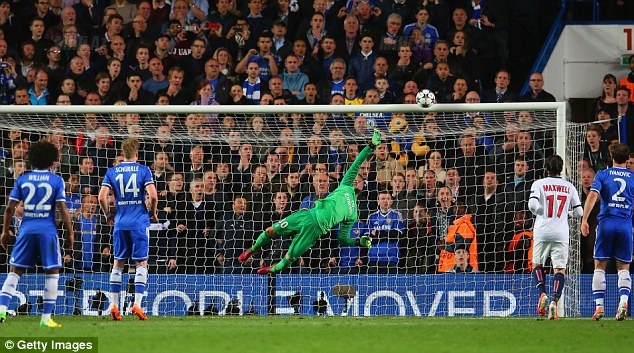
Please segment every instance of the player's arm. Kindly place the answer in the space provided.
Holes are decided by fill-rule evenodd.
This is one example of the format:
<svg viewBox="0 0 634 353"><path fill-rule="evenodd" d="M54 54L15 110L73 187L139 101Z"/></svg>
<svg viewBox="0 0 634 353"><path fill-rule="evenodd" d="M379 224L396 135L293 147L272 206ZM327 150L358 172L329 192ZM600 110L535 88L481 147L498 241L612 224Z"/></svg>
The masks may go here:
<svg viewBox="0 0 634 353"><path fill-rule="evenodd" d="M588 219L591 212L599 196L598 192L595 190L591 190L588 195L586 201L585 205L583 207L583 213L581 227L581 231L583 236L587 236L589 234L589 230Z"/></svg>
<svg viewBox="0 0 634 353"><path fill-rule="evenodd" d="M381 141L381 135L380 130L375 128L374 133L372 139L368 145L361 151L345 174L342 180L341 185L345 185L352 186L353 182L357 175L363 162L370 157L371 153L376 146L380 145Z"/></svg>
<svg viewBox="0 0 634 353"><path fill-rule="evenodd" d="M338 243L342 245L348 246L357 245L359 244L355 244L355 243L357 239L351 238L349 236L351 230L353 225L354 225L354 222L349 221L345 221L340 224L340 227L338 235Z"/></svg>
<svg viewBox="0 0 634 353"><path fill-rule="evenodd" d="M111 216L109 212L109 199L108 201L110 188L108 186L102 185L98 196L98 201L100 206L106 217L106 218L110 218Z"/></svg>
<svg viewBox="0 0 634 353"><path fill-rule="evenodd" d="M67 255L71 253L74 242L74 231L73 226L71 221L71 217L69 212L65 201L57 201L57 206L61 219L64 224L66 231L66 237L64 247Z"/></svg>
<svg viewBox="0 0 634 353"><path fill-rule="evenodd" d="M6 251L7 249L9 237L10 236L9 229L13 215L18 204L17 200L9 200L9 202L5 209L4 214L4 218L2 232L0 239L1 244L2 248Z"/></svg>
<svg viewBox="0 0 634 353"><path fill-rule="evenodd" d="M145 188L149 198L150 202L150 210L149 208L150 217L154 220L158 220L157 213L158 196L156 188L154 184L147 184Z"/></svg>
<svg viewBox="0 0 634 353"><path fill-rule="evenodd" d="M530 211L536 216L541 216L543 213L543 206L541 201L540 200L540 193L536 184L537 183L533 183L533 186L531 187L531 191L528 202L528 206Z"/></svg>
<svg viewBox="0 0 634 353"><path fill-rule="evenodd" d="M573 216L577 218L581 218L583 216L584 212L579 196L576 190L573 189L572 200L572 212Z"/></svg>

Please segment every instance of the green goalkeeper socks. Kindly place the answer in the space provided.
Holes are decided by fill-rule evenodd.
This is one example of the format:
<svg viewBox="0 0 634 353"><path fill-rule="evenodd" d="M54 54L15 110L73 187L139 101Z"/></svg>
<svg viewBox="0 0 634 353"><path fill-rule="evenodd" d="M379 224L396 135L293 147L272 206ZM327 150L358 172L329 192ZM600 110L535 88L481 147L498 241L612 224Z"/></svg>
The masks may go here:
<svg viewBox="0 0 634 353"><path fill-rule="evenodd" d="M255 244L249 249L253 252L256 252L262 248L264 246L270 244L272 239L266 234L266 231L263 231L259 236L256 241Z"/></svg>
<svg viewBox="0 0 634 353"><path fill-rule="evenodd" d="M275 273L279 272L283 270L291 265L291 262L284 257L282 260L270 269L270 273Z"/></svg>

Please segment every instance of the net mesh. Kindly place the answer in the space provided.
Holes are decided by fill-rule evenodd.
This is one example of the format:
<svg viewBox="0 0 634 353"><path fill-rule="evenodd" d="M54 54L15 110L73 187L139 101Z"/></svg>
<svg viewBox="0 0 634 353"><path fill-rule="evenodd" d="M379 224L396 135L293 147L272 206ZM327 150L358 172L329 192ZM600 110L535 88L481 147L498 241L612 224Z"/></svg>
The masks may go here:
<svg viewBox="0 0 634 353"><path fill-rule="evenodd" d="M22 161L30 143L45 137L58 146L62 156L54 170L66 180L67 201L76 230L74 255L65 259L64 273L83 279L82 293L73 290L74 307L85 313L95 313L94 295L108 290L108 273L112 267L111 232L98 208L96 197L105 170L123 160L118 150L124 138L137 137L141 142L139 162L151 167L159 195L159 221L151 225L147 310L156 315L182 315L188 313L268 313L319 312L356 315L404 314L409 315L528 315L532 296L530 251L532 217L526 204L532 181L543 176L544 159L553 154L558 143L566 143L568 178L577 184L577 162L582 158L584 126L570 126L564 135L568 141L557 141L556 111L500 111L477 113L436 112L432 113L364 113L361 106L358 113L342 114L194 114L7 114L0 122L3 139L4 164L1 200L3 205L16 177L30 168ZM239 264L236 257L267 227L301 209L310 207L337 187L349 165L368 142L373 127L383 130L385 143L374 151L372 159L362 165L357 184L359 216L350 237L373 233L374 247L369 251L337 244L337 227L323 237L275 280L253 274L258 268L279 262L293 239L276 239L249 263ZM579 273L579 237L572 231L570 273ZM572 278L565 294L572 316L579 311L573 306L579 292ZM26 283L26 294L37 282ZM347 294L347 286L355 290L354 295Z"/></svg>

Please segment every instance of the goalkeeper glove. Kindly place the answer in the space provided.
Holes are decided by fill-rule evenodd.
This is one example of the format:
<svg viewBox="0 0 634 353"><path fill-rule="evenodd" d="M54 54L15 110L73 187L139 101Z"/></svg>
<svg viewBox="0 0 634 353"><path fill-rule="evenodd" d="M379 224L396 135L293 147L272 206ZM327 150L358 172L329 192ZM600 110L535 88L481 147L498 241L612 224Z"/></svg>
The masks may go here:
<svg viewBox="0 0 634 353"><path fill-rule="evenodd" d="M379 129L375 127L374 131L373 136L371 140L370 147L374 149L377 146L381 144L381 133Z"/></svg>
<svg viewBox="0 0 634 353"><path fill-rule="evenodd" d="M359 246L370 248L372 247L372 238L371 238L367 236L362 236L359 240Z"/></svg>

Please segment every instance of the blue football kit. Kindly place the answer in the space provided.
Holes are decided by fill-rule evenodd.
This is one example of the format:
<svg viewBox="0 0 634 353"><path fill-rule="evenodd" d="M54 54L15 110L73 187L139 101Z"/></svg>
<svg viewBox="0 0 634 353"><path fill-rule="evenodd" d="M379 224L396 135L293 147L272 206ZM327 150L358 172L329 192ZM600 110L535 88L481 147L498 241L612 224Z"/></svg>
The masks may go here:
<svg viewBox="0 0 634 353"><path fill-rule="evenodd" d="M10 260L10 265L20 268L34 268L38 257L40 258L42 267L46 270L62 268L62 260L56 226L56 202L66 202L65 185L62 178L48 171L36 170L19 177L10 194L9 199L17 202L24 201L24 213L19 233Z"/></svg>
<svg viewBox="0 0 634 353"><path fill-rule="evenodd" d="M154 184L151 172L149 168L134 162L124 162L107 170L101 186L106 186L114 191L116 211L114 220L113 241L115 260L124 260L129 258L135 261L144 261L148 259L149 247L149 236L148 229L150 222L148 211L145 205L145 187L150 184Z"/></svg>
<svg viewBox="0 0 634 353"><path fill-rule="evenodd" d="M600 194L600 212L598 217L599 223L597 230L597 236L595 244L594 256L595 260L607 260L613 257L624 263L630 263L632 259L632 209L634 194L634 173L625 168L619 167L614 167L598 172L590 189Z"/></svg>

